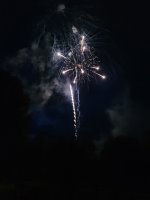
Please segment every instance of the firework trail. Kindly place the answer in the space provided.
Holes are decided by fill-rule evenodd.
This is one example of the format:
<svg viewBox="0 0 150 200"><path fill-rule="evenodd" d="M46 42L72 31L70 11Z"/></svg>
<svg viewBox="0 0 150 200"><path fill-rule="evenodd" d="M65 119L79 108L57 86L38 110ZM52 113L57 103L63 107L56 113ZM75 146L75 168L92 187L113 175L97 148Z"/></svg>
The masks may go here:
<svg viewBox="0 0 150 200"><path fill-rule="evenodd" d="M79 89L80 88L76 87L77 93L77 110L78 116L77 114L78 117L78 121L77 119L78 125L78 131L80 127L80 94Z"/></svg>
<svg viewBox="0 0 150 200"><path fill-rule="evenodd" d="M91 39L93 39L93 35L90 39L89 30L86 28L89 27L96 31L97 27L95 26L95 22L93 17L85 12L85 6L82 11L77 9L68 9L66 14L66 6L63 4L59 4L56 11L46 18L44 24L51 24L50 28L48 26L44 26L44 31L50 29L49 32L51 37L55 36L53 41L49 40L48 44L52 43L51 44L51 52L53 56L54 66L59 72L59 77L63 75L63 78L70 83L70 92L72 103L74 119L75 137L77 138L80 125L80 93L79 91L81 82L89 81L93 78L97 78L106 79L105 75L98 73L101 69L98 57L95 54L94 48L91 45ZM61 78L60 85L61 85L62 80Z"/></svg>
<svg viewBox="0 0 150 200"><path fill-rule="evenodd" d="M80 98L79 94L80 96L79 92L79 88L77 84L78 83L74 84L74 91L73 89L74 93L74 103L75 107L76 121L75 137L77 140L78 134L78 133L80 126Z"/></svg>
<svg viewBox="0 0 150 200"><path fill-rule="evenodd" d="M76 140L77 138L77 134L78 130L77 125L77 120L76 111L75 104L73 91L71 83L70 85L70 89L72 104L73 109L74 121L75 135Z"/></svg>
<svg viewBox="0 0 150 200"><path fill-rule="evenodd" d="M95 52L91 44L94 44L93 35L90 35L91 29L93 33L97 31L97 27L95 24L95 19L86 13L84 5L83 10L71 8L65 12L66 8L65 4L60 4L54 12L53 8L50 13L43 18L41 22L38 23L35 38L30 47L27 47L19 50L16 56L8 59L4 64L4 68L8 70L12 74L18 77L21 81L25 89L25 92L30 96L31 102L29 113L39 109L43 109L49 104L47 104L52 95L56 93L60 93L68 97L68 90L69 92L69 99L71 95L71 99L73 110L75 133L75 137L77 138L80 126L80 84L97 77L103 79L107 78L104 75L99 73L101 67L97 56L95 56ZM69 88L66 82L70 82L70 90L65 87ZM61 75L61 81L59 78Z"/></svg>
<svg viewBox="0 0 150 200"><path fill-rule="evenodd" d="M77 138L80 125L80 99L79 86L81 82L86 80L90 80L90 78L95 78L95 76L104 79L106 78L106 76L100 73L99 74L100 66L99 61L97 56L95 56L94 50L88 44L86 34L80 34L77 29L77 28L73 26L72 29L73 34L71 36L69 42L68 48L62 50L63 53L59 52L61 51L56 52L57 55L60 61L59 63L58 61L58 66L60 66L60 73L67 79L69 79L70 85L70 90L72 102L74 117L75 137ZM70 49L67 52L66 49Z"/></svg>

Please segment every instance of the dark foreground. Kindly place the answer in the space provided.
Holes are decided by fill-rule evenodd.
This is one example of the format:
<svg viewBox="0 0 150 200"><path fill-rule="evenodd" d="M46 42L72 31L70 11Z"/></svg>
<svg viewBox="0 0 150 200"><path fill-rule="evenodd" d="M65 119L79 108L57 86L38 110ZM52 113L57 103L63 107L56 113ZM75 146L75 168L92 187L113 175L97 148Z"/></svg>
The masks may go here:
<svg viewBox="0 0 150 200"><path fill-rule="evenodd" d="M1 117L0 136L0 199L16 199L20 200L27 199L72 199L103 199L118 199L122 200L131 199L150 199L150 160L149 133L144 133L140 141L133 138L127 137L109 138L105 143L101 151L97 152L97 146L92 142L81 140L77 141L69 140L47 138L41 134L32 140L27 133L28 118L26 114L28 103L28 99L23 93L20 85L17 80L11 77L6 72L1 72L0 77L1 82L0 87L1 94L0 113Z"/></svg>
<svg viewBox="0 0 150 200"><path fill-rule="evenodd" d="M67 199L141 199L150 199L150 193L149 186L150 175L149 168L150 164L149 159L149 155L150 149L144 148L146 149L141 148L136 142L130 138L120 138L116 139L112 139L105 145L103 150L100 155L95 154L95 148L92 144L86 143L78 144L66 142L59 142L55 143L43 141L37 141L34 143L22 146L14 147L8 147L7 152L8 153L1 151L0 191L1 199L58 199L62 198Z"/></svg>

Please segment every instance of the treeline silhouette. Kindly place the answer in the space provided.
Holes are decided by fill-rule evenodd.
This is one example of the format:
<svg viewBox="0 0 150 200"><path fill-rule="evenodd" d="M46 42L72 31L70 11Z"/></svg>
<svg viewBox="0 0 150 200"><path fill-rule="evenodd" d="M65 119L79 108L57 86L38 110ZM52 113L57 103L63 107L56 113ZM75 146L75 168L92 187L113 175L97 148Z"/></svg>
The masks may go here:
<svg viewBox="0 0 150 200"><path fill-rule="evenodd" d="M0 103L1 108L0 111L1 118L0 133L0 195L1 199L76 199L143 199L150 199L150 192L149 188L150 184L150 158L149 133L143 133L142 143L134 138L127 136L121 136L116 138L110 137L104 144L101 152L97 152L97 148L94 142L84 140L78 141L47 137L41 134L33 139L30 138L27 129L30 117L26 115L29 103L29 98L24 94L20 81L1 70L0 75L0 90L1 94Z"/></svg>

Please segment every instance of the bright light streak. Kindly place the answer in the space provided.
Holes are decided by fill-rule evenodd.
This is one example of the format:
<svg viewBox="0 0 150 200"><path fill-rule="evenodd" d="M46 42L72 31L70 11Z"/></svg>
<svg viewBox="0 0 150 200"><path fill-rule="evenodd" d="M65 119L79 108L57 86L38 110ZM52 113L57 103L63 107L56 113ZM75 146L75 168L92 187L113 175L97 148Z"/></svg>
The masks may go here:
<svg viewBox="0 0 150 200"><path fill-rule="evenodd" d="M74 85L76 82L76 76L75 79L73 81Z"/></svg>
<svg viewBox="0 0 150 200"><path fill-rule="evenodd" d="M57 52L57 55L61 57L62 56L60 52Z"/></svg>
<svg viewBox="0 0 150 200"><path fill-rule="evenodd" d="M84 74L84 70L82 69L81 68L81 73Z"/></svg>
<svg viewBox="0 0 150 200"><path fill-rule="evenodd" d="M106 76L104 75L100 76L104 79L106 79Z"/></svg>
<svg viewBox="0 0 150 200"><path fill-rule="evenodd" d="M85 37L83 34L81 37L80 46L81 44L81 53L82 51L82 54L85 49L84 43Z"/></svg>
<svg viewBox="0 0 150 200"><path fill-rule="evenodd" d="M83 35L81 37L83 41L85 38L85 36Z"/></svg>
<svg viewBox="0 0 150 200"><path fill-rule="evenodd" d="M98 74L100 73L92 72L99 76L103 79L106 79L106 76L104 75Z"/></svg>
<svg viewBox="0 0 150 200"><path fill-rule="evenodd" d="M86 79L89 80L91 76L92 72L98 76L102 79L106 79L106 76L102 74L98 73L100 69L98 57L94 55L94 49L89 46L86 41L85 35L80 35L76 28L73 25L72 30L74 34L73 41L69 40L69 44L66 49L63 49L63 55L59 50L57 53L58 56L62 58L60 65L62 66L61 68L61 72L64 76L66 74L65 78L69 79L71 84L70 85L70 90L72 103L74 120L75 136L77 138L79 128L80 124L79 121L80 115L79 104L80 106L79 91L79 86L81 81ZM67 49L68 52L64 51ZM58 64L59 62L60 58L59 60L58 58ZM68 50L69 47L69 52Z"/></svg>
<svg viewBox="0 0 150 200"><path fill-rule="evenodd" d="M75 67L75 73L76 73L73 83L75 84L77 79L77 75L78 71L77 72L77 67Z"/></svg>
<svg viewBox="0 0 150 200"><path fill-rule="evenodd" d="M90 67L97 70L101 69L100 68L99 66L96 67Z"/></svg>
<svg viewBox="0 0 150 200"><path fill-rule="evenodd" d="M70 69L62 71L62 74L66 74L68 71L72 71L74 69Z"/></svg>
<svg viewBox="0 0 150 200"><path fill-rule="evenodd" d="M59 52L57 52L57 55L60 57L62 57L66 59L68 58L66 57L62 54Z"/></svg>
<svg viewBox="0 0 150 200"><path fill-rule="evenodd" d="M76 140L77 138L77 121L76 112L74 99L73 90L71 84L70 85L70 90L72 103L73 111L74 121L75 135Z"/></svg>
<svg viewBox="0 0 150 200"><path fill-rule="evenodd" d="M86 48L84 45L82 49L83 51L83 53L86 49Z"/></svg>

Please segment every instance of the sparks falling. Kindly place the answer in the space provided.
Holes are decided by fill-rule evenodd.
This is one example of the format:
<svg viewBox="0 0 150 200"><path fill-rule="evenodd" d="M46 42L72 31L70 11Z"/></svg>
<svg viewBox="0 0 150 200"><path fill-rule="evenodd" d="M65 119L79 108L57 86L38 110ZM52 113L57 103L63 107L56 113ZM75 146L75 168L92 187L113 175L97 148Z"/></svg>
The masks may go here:
<svg viewBox="0 0 150 200"><path fill-rule="evenodd" d="M98 77L102 79L106 79L106 76L100 73L101 68L100 66L100 62L97 56L95 56L94 50L88 44L87 40L86 35L82 34L79 33L77 29L73 26L72 31L73 32L69 46L69 51L64 51L66 50L56 52L61 73L66 79L69 79L70 83L70 91L72 103L74 119L75 137L77 139L79 127L80 125L80 109L79 86L82 81L87 80L89 81L93 78ZM64 52L66 53L61 53Z"/></svg>
<svg viewBox="0 0 150 200"><path fill-rule="evenodd" d="M94 50L87 44L85 36L83 35L78 34L79 42L73 46L72 45L69 52L66 52L65 56L61 52L57 52L57 56L62 59L63 59L63 63L61 65L61 73L64 75L68 76L72 82L72 83L76 84L77 83L79 84L82 80L92 78L94 78L94 75L96 75L101 78L105 80L106 76L100 73L99 74L100 68L100 62L97 57L97 56L94 55ZM77 39L74 39L74 43L76 40Z"/></svg>
<svg viewBox="0 0 150 200"><path fill-rule="evenodd" d="M72 86L70 83L70 88L71 98L73 110L74 121L75 135L76 140L77 138L77 119L75 105L74 96Z"/></svg>

